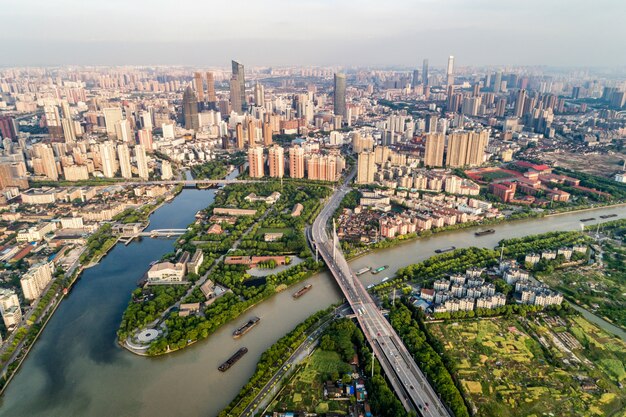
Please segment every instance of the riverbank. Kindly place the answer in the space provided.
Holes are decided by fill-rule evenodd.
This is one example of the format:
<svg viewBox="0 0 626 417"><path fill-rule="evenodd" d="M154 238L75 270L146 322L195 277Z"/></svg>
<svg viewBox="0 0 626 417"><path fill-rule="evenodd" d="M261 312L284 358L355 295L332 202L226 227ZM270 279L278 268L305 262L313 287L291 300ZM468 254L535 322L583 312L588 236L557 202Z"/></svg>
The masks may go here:
<svg viewBox="0 0 626 417"><path fill-rule="evenodd" d="M384 244L380 246L376 243L366 246L355 253L348 252L346 256L347 260L351 261L380 250L393 248L408 243L446 233L475 228L483 228L488 226L517 223L539 218L545 218L576 214L585 212L602 210L614 208L626 207L626 203L617 203L604 206L599 206L577 210L566 211L555 213L543 214L537 211L537 215L520 218L511 219L506 217L498 219L491 219L487 221L462 223L451 226L412 233L391 239L387 239L383 240ZM616 219L606 219L606 222L611 221Z"/></svg>

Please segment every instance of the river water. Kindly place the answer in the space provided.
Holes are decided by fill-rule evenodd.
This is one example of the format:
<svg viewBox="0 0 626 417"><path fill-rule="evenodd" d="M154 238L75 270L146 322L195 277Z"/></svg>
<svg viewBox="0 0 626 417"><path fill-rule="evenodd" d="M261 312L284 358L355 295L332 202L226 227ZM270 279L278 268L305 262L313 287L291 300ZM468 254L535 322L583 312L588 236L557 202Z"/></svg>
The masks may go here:
<svg viewBox="0 0 626 417"><path fill-rule="evenodd" d="M126 246L118 245L96 266L85 271L68 298L61 304L16 376L7 389L0 405L0 416L58 417L79 416L97 417L122 416L179 417L214 416L234 397L252 374L259 357L270 345L310 315L341 299L337 285L327 273L320 273L306 281L314 285L311 291L296 301L291 296L292 288L255 307L239 319L224 326L207 340L198 343L180 352L156 358L138 357L120 348L115 341L115 333L131 292L151 261L172 250L174 240L144 239ZM423 260L433 255L435 249L453 245L457 247L475 246L494 247L500 239L558 230L575 230L580 227L579 219L614 213L624 217L626 209L622 207L491 226L497 234L476 238L473 229L444 233L377 252L354 260L351 264L354 270L367 266L390 265L389 269L377 275L366 274L361 277L365 284L375 283L394 273L397 268ZM183 228L192 221L195 213L213 201L215 190L186 190L173 201L158 209L151 217L150 229ZM241 346L247 346L250 352L225 374L217 371L217 367ZM238 341L230 337L233 330L253 315L262 317L260 324Z"/></svg>

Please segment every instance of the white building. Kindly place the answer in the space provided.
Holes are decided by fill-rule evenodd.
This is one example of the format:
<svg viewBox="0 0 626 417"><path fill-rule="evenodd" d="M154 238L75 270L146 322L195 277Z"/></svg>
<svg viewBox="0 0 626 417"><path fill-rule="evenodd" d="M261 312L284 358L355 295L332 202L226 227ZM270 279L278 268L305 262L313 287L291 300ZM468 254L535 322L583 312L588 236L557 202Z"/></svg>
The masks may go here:
<svg viewBox="0 0 626 417"><path fill-rule="evenodd" d="M0 312L2 315L4 323L8 330L12 330L21 321L22 315L18 297L14 291L7 289L0 289Z"/></svg>
<svg viewBox="0 0 626 417"><path fill-rule="evenodd" d="M45 235L52 232L57 229L56 223L46 222L32 227L26 230L20 230L17 235L16 240L19 242L37 242L43 240Z"/></svg>
<svg viewBox="0 0 626 417"><path fill-rule="evenodd" d="M25 300L26 299L32 301L39 298L46 287L52 279L53 271L53 265L50 261L49 263L38 263L33 266L21 277L20 281Z"/></svg>
<svg viewBox="0 0 626 417"><path fill-rule="evenodd" d="M149 285L160 284L182 283L186 272L186 263L181 263L162 262L154 265L150 268L147 274L148 282Z"/></svg>

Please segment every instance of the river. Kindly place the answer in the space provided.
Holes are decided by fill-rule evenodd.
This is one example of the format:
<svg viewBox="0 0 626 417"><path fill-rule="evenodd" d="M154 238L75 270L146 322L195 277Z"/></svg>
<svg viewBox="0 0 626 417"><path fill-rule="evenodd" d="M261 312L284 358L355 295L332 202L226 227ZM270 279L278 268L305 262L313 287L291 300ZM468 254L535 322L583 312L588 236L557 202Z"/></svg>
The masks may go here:
<svg viewBox="0 0 626 417"><path fill-rule="evenodd" d="M298 300L292 299L290 289L260 304L210 337L180 352L156 358L138 357L119 347L115 341L115 333L131 292L151 261L172 250L174 240L148 238L126 246L119 244L96 266L85 271L67 299L63 301L16 376L7 389L0 405L0 416L58 417L77 416L179 417L214 416L234 397L252 374L258 359L264 350L311 314L340 300L341 296L335 283L327 273L318 274L306 281L313 284L313 289ZM351 262L354 270L367 266L390 265L389 269L377 275L366 274L361 277L366 284L378 282L386 276L392 276L396 269L432 257L435 249L453 245L457 247L476 246L493 247L501 239L558 230L579 230L579 219L614 213L624 217L626 208L621 207L489 226L497 230L495 234L477 238L473 234L475 229L443 233L364 256ZM150 229L183 228L192 221L195 213L213 201L215 190L185 190L176 199L158 209L151 217ZM242 346L247 346L250 352L225 374L218 372L216 367ZM260 324L238 341L231 337L232 331L252 315L262 317Z"/></svg>

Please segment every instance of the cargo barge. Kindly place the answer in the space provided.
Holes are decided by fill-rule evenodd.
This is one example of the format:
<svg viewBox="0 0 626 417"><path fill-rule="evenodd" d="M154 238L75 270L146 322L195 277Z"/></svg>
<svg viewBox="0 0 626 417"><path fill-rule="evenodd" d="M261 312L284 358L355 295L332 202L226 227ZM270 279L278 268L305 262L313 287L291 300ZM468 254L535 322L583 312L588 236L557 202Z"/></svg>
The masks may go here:
<svg viewBox="0 0 626 417"><path fill-rule="evenodd" d="M253 317L253 318L243 325L235 330L233 333L233 338L238 338L242 336L252 329L253 327L257 325L261 318L257 317Z"/></svg>
<svg viewBox="0 0 626 417"><path fill-rule="evenodd" d="M586 218L579 220L582 222L587 222L589 221L596 220L596 219L592 217L590 218Z"/></svg>
<svg viewBox="0 0 626 417"><path fill-rule="evenodd" d="M616 217L619 215L616 214L607 214L609 215L604 215L598 216L602 219L604 219Z"/></svg>
<svg viewBox="0 0 626 417"><path fill-rule="evenodd" d="M362 275L371 270L371 267L366 267L362 268L356 272L354 273L358 276Z"/></svg>
<svg viewBox="0 0 626 417"><path fill-rule="evenodd" d="M449 247L440 249L436 249L435 252L435 253L439 253L438 254L447 252L455 250L456 248L455 246L451 246Z"/></svg>
<svg viewBox="0 0 626 417"><path fill-rule="evenodd" d="M379 267L373 270L372 273L373 274L377 274L383 271L389 267L389 265L385 265L380 267Z"/></svg>
<svg viewBox="0 0 626 417"><path fill-rule="evenodd" d="M486 230L475 232L475 236L477 236L478 237L496 233L494 229L490 229Z"/></svg>
<svg viewBox="0 0 626 417"><path fill-rule="evenodd" d="M218 371L225 372L229 369L249 351L246 347L242 347L224 363L218 367Z"/></svg>
<svg viewBox="0 0 626 417"><path fill-rule="evenodd" d="M298 298L305 294L312 288L312 284L308 284L293 294L293 298L297 299Z"/></svg>

